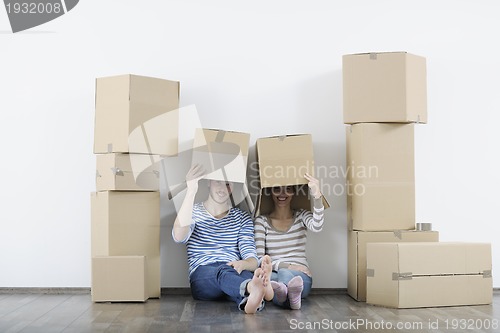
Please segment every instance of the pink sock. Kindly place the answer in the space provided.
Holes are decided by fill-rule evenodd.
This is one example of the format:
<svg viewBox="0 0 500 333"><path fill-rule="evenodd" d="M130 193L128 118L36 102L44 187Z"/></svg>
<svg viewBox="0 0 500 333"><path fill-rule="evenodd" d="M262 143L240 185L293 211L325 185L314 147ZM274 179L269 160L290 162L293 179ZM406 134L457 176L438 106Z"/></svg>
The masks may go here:
<svg viewBox="0 0 500 333"><path fill-rule="evenodd" d="M290 308L296 310L300 309L301 307L301 294L303 290L303 281L301 277L300 276L296 276L290 280L288 284L288 297L290 304Z"/></svg>
<svg viewBox="0 0 500 333"><path fill-rule="evenodd" d="M281 282L271 281L271 285L273 289L278 302L280 302L281 303L286 301L288 292L287 286Z"/></svg>

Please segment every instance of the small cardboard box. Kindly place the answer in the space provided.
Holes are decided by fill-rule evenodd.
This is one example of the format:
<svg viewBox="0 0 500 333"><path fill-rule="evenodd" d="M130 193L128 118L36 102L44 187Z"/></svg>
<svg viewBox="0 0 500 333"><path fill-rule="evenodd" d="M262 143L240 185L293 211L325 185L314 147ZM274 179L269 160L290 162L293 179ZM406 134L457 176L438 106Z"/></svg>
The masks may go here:
<svg viewBox="0 0 500 333"><path fill-rule="evenodd" d="M233 183L232 204L245 210L254 211L254 205L249 195L246 176L250 134L240 132L218 129L196 128L192 134L189 149L181 152L175 157L166 158L165 176L169 186L168 198L173 200L178 210L183 203L176 196L186 189L185 177L190 168L197 164L203 167L205 174L199 185L199 189L195 200L204 201L208 195L208 180L215 180Z"/></svg>
<svg viewBox="0 0 500 333"><path fill-rule="evenodd" d="M133 154L121 154L112 153L108 154L100 154L96 155L96 191L103 191L118 190L125 191L159 191L160 175L160 164L161 160L159 155Z"/></svg>
<svg viewBox="0 0 500 333"><path fill-rule="evenodd" d="M367 53L343 55L343 99L344 123L348 124L364 122L381 122L385 123L392 122L403 123L414 122L427 123L427 95L426 72L426 58L404 52L388 52L386 53Z"/></svg>
<svg viewBox="0 0 500 333"><path fill-rule="evenodd" d="M314 177L314 157L312 139L311 134L297 134L293 135L286 135L263 138L258 139L256 143L256 152L259 169L260 186L261 188L257 201L257 205L254 216L270 213L274 206L271 195L271 188L277 186L281 186L296 185L296 192L291 204L292 209L301 209L312 210L312 203L307 186L308 180L303 176L306 172ZM322 198L325 209L329 208L329 204L325 197Z"/></svg>
<svg viewBox="0 0 500 333"><path fill-rule="evenodd" d="M122 75L96 79L94 153L131 153L154 154L172 156L178 153L179 102L179 93L180 87L179 82L134 75Z"/></svg>
<svg viewBox="0 0 500 333"><path fill-rule="evenodd" d="M257 160L259 167L260 187L264 188L277 186L296 185L307 184L308 182L304 177L305 172L314 175L314 159L312 137L310 134L299 134L295 135L286 135L263 138L259 138L256 143L256 150Z"/></svg>
<svg viewBox="0 0 500 333"><path fill-rule="evenodd" d="M415 229L415 190L414 155L414 124L395 124L361 123L346 127L347 205L349 230L375 231L406 230Z"/></svg>
<svg viewBox="0 0 500 333"><path fill-rule="evenodd" d="M130 301L143 302L148 299L146 271L146 256L102 256L92 258L92 281L91 294L93 302L119 302Z"/></svg>
<svg viewBox="0 0 500 333"><path fill-rule="evenodd" d="M393 232L376 231L372 232L356 231L348 231L348 294L353 298L359 301L366 301L366 248L368 243L387 242L439 242L439 233L436 231L424 231L402 230L398 230Z"/></svg>
<svg viewBox="0 0 500 333"><path fill-rule="evenodd" d="M396 308L408 308L491 304L493 291L492 284L492 267L491 244L483 243L368 243L367 248L367 303Z"/></svg>
<svg viewBox="0 0 500 333"><path fill-rule="evenodd" d="M246 176L250 134L238 132L215 129L202 129L196 129L193 145L192 165L197 164L201 164L207 173L205 179L217 180L242 183L246 183Z"/></svg>
<svg viewBox="0 0 500 333"><path fill-rule="evenodd" d="M205 183L209 180L215 180L229 182L233 182L233 190L231 196L232 205L251 211L255 209L248 190L246 174L249 149L250 134L246 133L216 129L196 128L193 144L192 165L201 163L207 173L204 177ZM196 199L203 201L208 197L208 185L204 186L200 183L199 189Z"/></svg>
<svg viewBox="0 0 500 333"><path fill-rule="evenodd" d="M147 274L148 298L160 298L160 192L154 192L103 191L91 193L91 257L102 256L126 256L135 255L146 256L148 260Z"/></svg>

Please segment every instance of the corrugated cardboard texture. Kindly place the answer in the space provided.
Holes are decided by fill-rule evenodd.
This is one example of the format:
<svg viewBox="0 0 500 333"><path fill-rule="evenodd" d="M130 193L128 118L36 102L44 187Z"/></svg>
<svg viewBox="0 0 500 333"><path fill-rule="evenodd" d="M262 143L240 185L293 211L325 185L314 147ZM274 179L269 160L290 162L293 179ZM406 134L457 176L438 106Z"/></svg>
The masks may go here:
<svg viewBox="0 0 500 333"><path fill-rule="evenodd" d="M91 287L92 301L96 302L117 301L115 302L126 301L144 301L148 299L147 289L146 268L146 257L142 256L105 256L101 257L92 257L92 287Z"/></svg>
<svg viewBox="0 0 500 333"><path fill-rule="evenodd" d="M349 231L348 236L348 294L355 299L359 301L366 301L366 247L368 243L389 242L439 242L439 233L436 231L417 231L399 230L394 232L374 231L370 232L358 231Z"/></svg>
<svg viewBox="0 0 500 333"><path fill-rule="evenodd" d="M344 123L348 124L352 123L379 122L387 123L392 122L402 123L413 122L427 123L427 96L426 73L426 61L424 57L414 55L404 52L390 52L386 53L371 53L343 55L343 99Z"/></svg>
<svg viewBox="0 0 500 333"><path fill-rule="evenodd" d="M112 152L154 154L173 156L178 153L178 136L179 82L134 75L122 75L113 77L97 78L96 83L96 99L94 145L94 153L108 153Z"/></svg>
<svg viewBox="0 0 500 333"><path fill-rule="evenodd" d="M214 129L197 129L195 135L193 146L192 164L202 164L207 173L205 179L219 180L242 183L246 183L246 176L250 134L237 132Z"/></svg>
<svg viewBox="0 0 500 333"><path fill-rule="evenodd" d="M160 297L160 192L136 192L106 191L91 194L91 256L122 256L135 255L146 256L148 261L148 297Z"/></svg>
<svg viewBox="0 0 500 333"><path fill-rule="evenodd" d="M414 124L391 124L361 123L346 127L346 138L347 146L346 155L348 191L347 195L348 221L350 230L374 231L415 229L415 185L414 162Z"/></svg>
<svg viewBox="0 0 500 333"><path fill-rule="evenodd" d="M127 191L159 191L160 167L161 158L157 155L133 154L119 154L111 153L109 154L100 154L96 155L96 191L103 191L116 190Z"/></svg>
<svg viewBox="0 0 500 333"><path fill-rule="evenodd" d="M492 303L491 250L491 245L484 243L369 243L367 247L367 269L373 270L374 274L367 277L367 303L399 308L406 308L487 304Z"/></svg>

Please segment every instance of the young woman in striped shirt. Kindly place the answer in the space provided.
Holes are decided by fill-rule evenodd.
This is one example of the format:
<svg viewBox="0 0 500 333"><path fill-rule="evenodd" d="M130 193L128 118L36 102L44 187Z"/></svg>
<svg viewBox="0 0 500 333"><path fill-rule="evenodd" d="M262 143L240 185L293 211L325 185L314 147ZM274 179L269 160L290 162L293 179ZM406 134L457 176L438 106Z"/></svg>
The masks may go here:
<svg viewBox="0 0 500 333"><path fill-rule="evenodd" d="M319 181L310 175L305 173L310 193L314 201L313 212L304 209L292 210L291 202L296 190L295 186L272 187L271 194L274 204L274 210L268 215L262 215L257 217L254 222L256 247L259 258L269 255L272 259L273 270L270 281L274 291L274 303L285 308L300 309L301 305L301 298L306 298L312 287L312 275L309 268L306 256L306 249L307 231L321 232L324 221L324 207L322 201L322 194L320 190Z"/></svg>
<svg viewBox="0 0 500 333"><path fill-rule="evenodd" d="M204 174L203 168L195 165L188 173L186 177L187 189L186 195L173 225L172 236L175 242L186 243L189 268L189 276L192 295L195 300L206 300L231 299L237 303L239 309L251 314L261 310L265 304L264 300L273 300L274 292L270 284L271 261L268 256L264 257L259 268L257 258L254 236L253 222L249 214L237 208L231 206L230 197L232 186L229 182L209 180L209 197L203 202L195 204L194 200L198 189L198 182Z"/></svg>

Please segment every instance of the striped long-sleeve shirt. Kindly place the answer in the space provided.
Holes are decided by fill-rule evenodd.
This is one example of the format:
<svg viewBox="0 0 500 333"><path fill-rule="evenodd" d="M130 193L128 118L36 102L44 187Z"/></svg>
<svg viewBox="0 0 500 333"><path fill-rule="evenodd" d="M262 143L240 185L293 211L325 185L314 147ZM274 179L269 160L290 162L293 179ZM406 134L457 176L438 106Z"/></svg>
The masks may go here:
<svg viewBox="0 0 500 333"><path fill-rule="evenodd" d="M280 231L274 228L271 223L269 217L261 215L256 218L254 223L255 233L255 239L258 257L262 258L263 254L267 254L271 257L273 265L273 270L277 271L280 268L286 268L290 264L299 264L308 267L306 255L307 229L316 232L321 231L324 221L324 208L322 203L315 203L313 212L302 209L294 212L293 219L293 223L287 231Z"/></svg>
<svg viewBox="0 0 500 333"><path fill-rule="evenodd" d="M231 208L225 217L218 219L214 217L207 211L202 203L198 203L193 206L192 218L193 222L190 226L190 230L187 236L184 240L176 240L172 230L172 236L175 242L186 244L189 269L189 277L199 266L217 262L227 262L252 258L257 259L254 237L254 226L250 215L246 212L237 208Z"/></svg>

